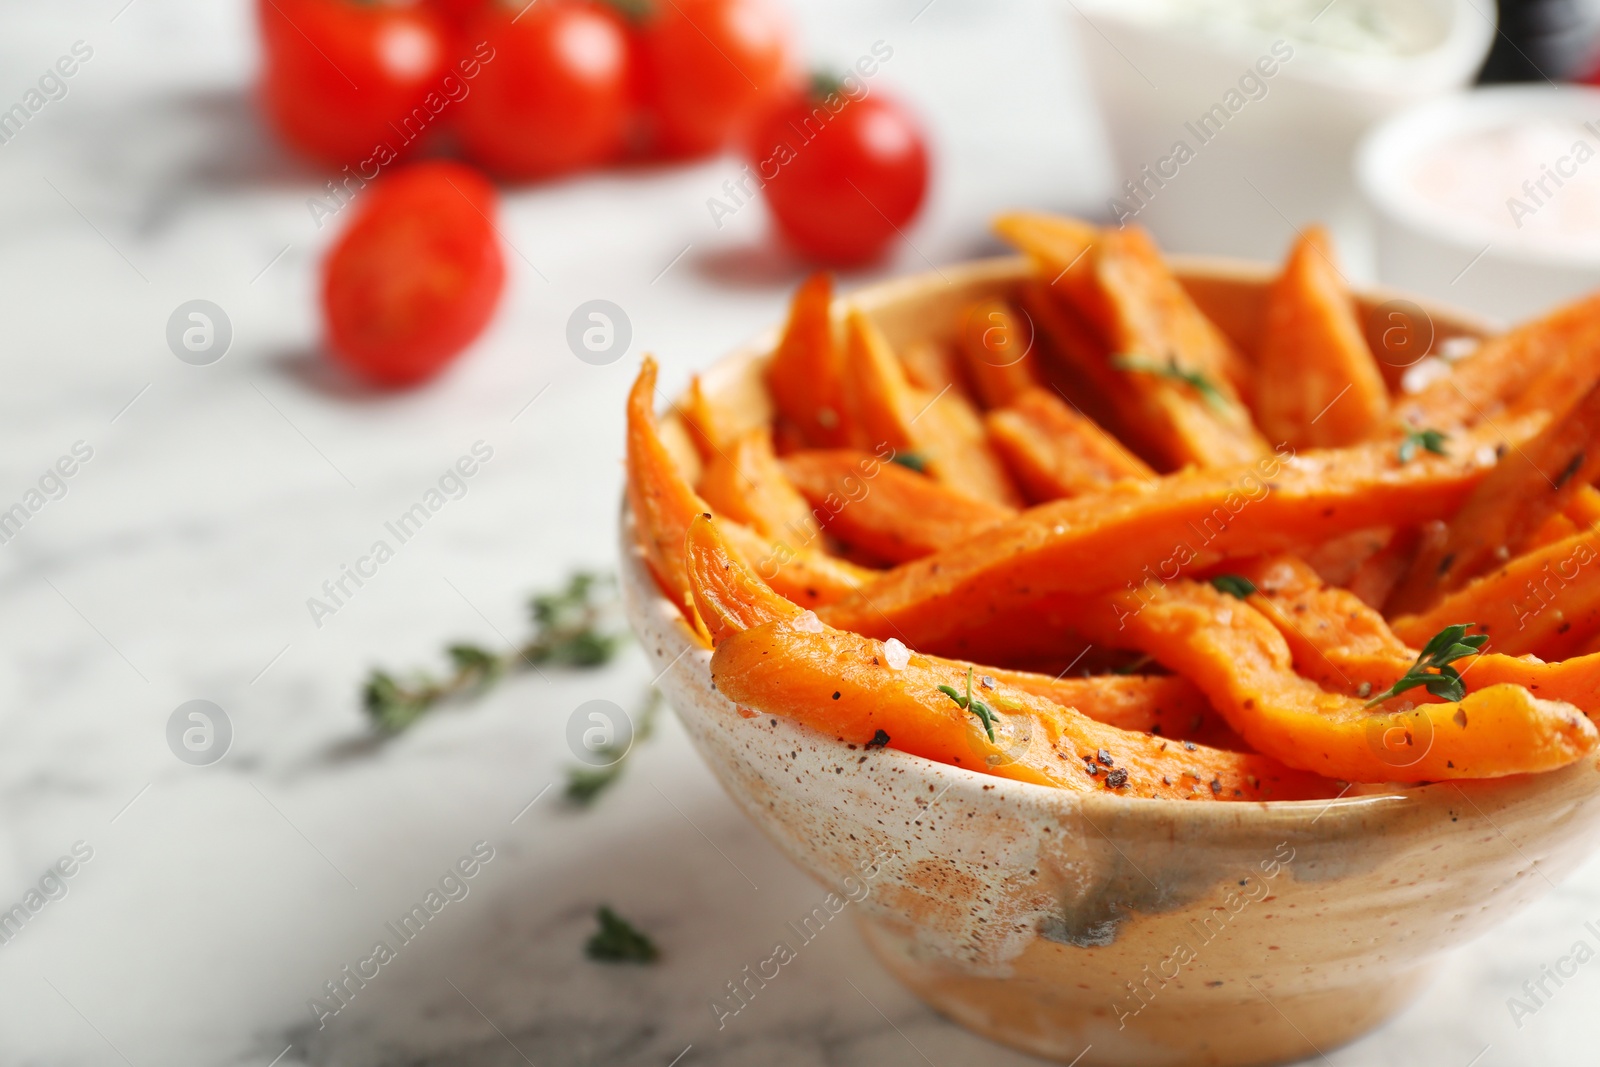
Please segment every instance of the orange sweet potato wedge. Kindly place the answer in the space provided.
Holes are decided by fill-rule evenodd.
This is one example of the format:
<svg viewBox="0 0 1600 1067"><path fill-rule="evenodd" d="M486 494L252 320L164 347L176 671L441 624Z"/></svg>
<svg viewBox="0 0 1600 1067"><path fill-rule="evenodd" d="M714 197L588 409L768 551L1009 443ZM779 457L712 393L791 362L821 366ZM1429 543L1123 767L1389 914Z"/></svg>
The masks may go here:
<svg viewBox="0 0 1600 1067"><path fill-rule="evenodd" d="M1453 365L1452 373L1431 383L1415 395L1396 399L1393 412L1395 424L1403 429L1429 427L1447 431L1497 417L1515 402L1523 413L1534 410L1563 411L1596 384L1593 374L1600 374L1600 293L1561 307L1549 314L1484 341L1474 353ZM1568 367L1588 370L1574 375L1563 372Z"/></svg>
<svg viewBox="0 0 1600 1067"><path fill-rule="evenodd" d="M653 358L646 357L629 395L627 417L626 496L636 524L636 535L649 567L662 589L682 608L688 608L688 588L683 566L683 541L692 519L710 510L706 502L693 491L661 437L653 407L657 369ZM742 557L768 581L808 606L819 606L863 586L873 573L796 545L775 544L751 530L730 523L729 537L737 537Z"/></svg>
<svg viewBox="0 0 1600 1067"><path fill-rule="evenodd" d="M897 636L933 653L967 656L974 636L988 630L988 640L1026 636L1028 611L1056 596L1072 598L1138 583L1165 581L1233 557L1282 552L1385 523L1411 525L1453 514L1485 473L1476 430L1453 440L1449 456L1427 454L1401 465L1390 443L1272 458L1224 470L1193 470L1145 482L1124 481L1082 497L1036 506L956 546L890 570L866 588L823 609L829 624L873 636Z"/></svg>
<svg viewBox="0 0 1600 1067"><path fill-rule="evenodd" d="M795 488L803 495L829 534L880 559L898 563L917 558L958 543L1016 513L1013 509L975 498L899 465L870 454L845 450L818 450L797 453L783 460L783 468Z"/></svg>
<svg viewBox="0 0 1600 1067"><path fill-rule="evenodd" d="M1256 360L1254 403L1255 418L1271 443L1288 442L1297 448L1346 446L1364 440L1382 426L1389 408L1387 387L1358 321L1354 303L1334 262L1331 239L1321 226L1305 228L1278 278L1271 287Z"/></svg>
<svg viewBox="0 0 1600 1067"><path fill-rule="evenodd" d="M1445 540L1424 545L1387 606L1394 613L1422 612L1449 593L1522 552L1542 524L1566 507L1581 486L1587 485L1600 471L1600 387L1596 386L1563 418L1550 424L1534 438L1515 448L1504 448L1497 464L1450 523Z"/></svg>
<svg viewBox="0 0 1600 1067"><path fill-rule="evenodd" d="M1518 557L1442 599L1423 612L1393 619L1394 632L1410 643L1420 643L1447 624L1470 621L1489 637L1489 650L1513 656L1535 654L1551 659L1563 659L1582 650L1584 637L1600 619L1600 528L1593 528Z"/></svg>
<svg viewBox="0 0 1600 1067"><path fill-rule="evenodd" d="M1313 571L1290 556L1245 563L1234 572L1254 582L1258 591L1247 599L1276 625L1290 647L1296 671L1330 691L1363 698L1386 690L1413 666L1419 652L1394 633L1381 615L1344 590L1325 586ZM1520 685L1537 697L1570 703L1593 718L1600 717L1600 657L1556 663L1492 652L1462 659L1457 665L1468 693L1502 684ZM1415 636L1414 645L1423 646L1439 631L1457 622L1441 622L1437 630ZM1420 689L1413 689L1407 698L1418 702L1437 700Z"/></svg>
<svg viewBox="0 0 1600 1067"><path fill-rule="evenodd" d="M716 512L749 526L766 537L783 539L791 543L810 544L818 538L820 528L807 501L789 481L774 452L770 430L763 427L748 431L729 442L710 458L698 487L700 494Z"/></svg>
<svg viewBox="0 0 1600 1067"><path fill-rule="evenodd" d="M1125 478L1148 479L1155 476L1151 468L1095 423L1051 392L1036 388L1019 394L1005 407L985 415L990 441L1026 494L1036 503L1073 497Z"/></svg>
<svg viewBox="0 0 1600 1067"><path fill-rule="evenodd" d="M728 698L766 714L780 715L853 743L887 746L948 764L1019 781L1073 790L1155 798L1209 800L1305 799L1333 796L1334 785L1319 776L1299 773L1260 755L1222 751L1119 729L989 676L987 685L976 671L822 625L815 616L757 591L755 575L735 573L740 564L719 544L710 523L702 522L690 533L686 568L694 583L692 597L714 640L712 683ZM992 736L977 714L960 706L939 688L943 685L964 694L970 677L974 696L993 711Z"/></svg>
<svg viewBox="0 0 1600 1067"><path fill-rule="evenodd" d="M778 412L800 435L802 440L815 447L841 447L860 444L846 397L844 382L844 357L837 339L832 312L832 279L827 273L815 273L800 286L792 301L788 320L765 372L768 388Z"/></svg>
<svg viewBox="0 0 1600 1067"><path fill-rule="evenodd" d="M1057 233L1059 226L1032 216L1008 216L997 222L997 230L1035 258L1056 299L1069 303L1101 340L1099 358L1079 366L1116 411L1120 426L1138 429L1146 452L1166 470L1190 465L1217 466L1245 461L1270 453L1240 397L1248 383L1243 360L1220 330L1205 317L1164 262L1152 241L1138 228L1098 231L1085 251L1060 266L1073 241ZM1084 355L1084 346L1069 339L1068 349Z"/></svg>
<svg viewBox="0 0 1600 1067"><path fill-rule="evenodd" d="M1035 341L1033 325L1004 300L993 299L976 304L965 314L960 339L962 366L980 404L987 410L1008 405L1024 392L1042 384L1037 368L1039 360L1033 352Z"/></svg>
<svg viewBox="0 0 1600 1067"><path fill-rule="evenodd" d="M864 313L853 310L846 319L846 379L848 398L859 419L871 451L882 453L884 447L919 456L928 474L968 494L1006 507L1017 507L1022 501L1000 462L989 449L981 421L968 402L952 388L933 395L911 385L885 337Z"/></svg>
<svg viewBox="0 0 1600 1067"><path fill-rule="evenodd" d="M1250 604L1202 583L1179 580L1139 594L1122 593L1107 607L1101 639L1140 649L1195 683L1229 724L1256 750L1292 766L1351 782L1430 781L1495 777L1557 769L1590 754L1600 741L1600 734L1580 709L1564 702L1540 699L1518 684L1495 684L1468 694L1459 702L1415 703L1413 690L1369 710L1361 699L1327 691L1296 672L1290 646L1274 622Z"/></svg>

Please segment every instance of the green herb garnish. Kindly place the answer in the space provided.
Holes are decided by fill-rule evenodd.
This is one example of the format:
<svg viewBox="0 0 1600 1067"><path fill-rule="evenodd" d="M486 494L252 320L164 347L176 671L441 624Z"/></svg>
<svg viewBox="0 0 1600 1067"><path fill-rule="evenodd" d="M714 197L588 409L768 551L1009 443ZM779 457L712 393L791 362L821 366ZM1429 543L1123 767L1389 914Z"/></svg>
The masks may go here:
<svg viewBox="0 0 1600 1067"><path fill-rule="evenodd" d="M653 730L654 720L662 699L659 691L652 686L647 692L643 710L638 714L632 737L632 746L624 752L606 746L595 751L616 757L608 765L596 767L575 764L568 767L564 795L568 802L580 807L588 807L607 789L618 781L629 757L638 745L649 738Z"/></svg>
<svg viewBox="0 0 1600 1067"><path fill-rule="evenodd" d="M1448 626L1435 635L1422 650L1413 666L1389 689L1373 697L1364 707L1371 708L1409 689L1423 687L1431 694L1449 701L1459 701L1465 697L1464 685L1458 671L1450 664L1463 657L1477 655L1489 638L1483 634L1466 636L1468 630L1475 625L1470 623ZM1429 668L1435 669L1439 673L1429 673Z"/></svg>
<svg viewBox="0 0 1600 1067"><path fill-rule="evenodd" d="M1202 373L1181 367L1175 357L1171 357L1164 363L1155 359L1135 354L1115 355L1110 362L1118 369L1155 375L1185 384L1199 393L1214 410L1226 414L1231 408L1231 402L1225 393L1208 377Z"/></svg>
<svg viewBox="0 0 1600 1067"><path fill-rule="evenodd" d="M926 456L918 452L912 451L898 452L892 457L891 462L900 465L918 473L925 473L928 460Z"/></svg>
<svg viewBox="0 0 1600 1067"><path fill-rule="evenodd" d="M1446 433L1433 429L1409 430L1399 446L1398 455L1401 464L1406 464L1412 461L1420 449L1442 456L1449 455L1444 445L1448 437Z"/></svg>
<svg viewBox="0 0 1600 1067"><path fill-rule="evenodd" d="M1210 584L1221 592L1241 600L1245 599L1257 592L1257 586L1250 580L1242 576L1234 574L1222 574L1214 577L1210 580Z"/></svg>
<svg viewBox="0 0 1600 1067"><path fill-rule="evenodd" d="M659 951L650 938L606 906L601 906L595 915L601 927L585 944L585 953L590 959L604 962L651 963L659 959Z"/></svg>
<svg viewBox="0 0 1600 1067"><path fill-rule="evenodd" d="M996 712L982 702L974 699L972 695L973 667L969 667L967 674L965 695L958 693L954 688L947 685L938 685L938 690L954 701L958 707L975 715L983 724L988 738L991 742L995 742L994 724L999 718Z"/></svg>
<svg viewBox="0 0 1600 1067"><path fill-rule="evenodd" d="M362 689L363 707L378 732L390 735L400 733L437 704L448 699L481 694L512 669L549 664L589 669L607 663L624 641L624 633L613 620L616 611L613 579L578 571L560 591L535 595L530 601L530 612L536 633L520 648L501 654L474 644L456 643L445 649L453 671L442 679L420 671L404 681L382 669L373 669Z"/></svg>

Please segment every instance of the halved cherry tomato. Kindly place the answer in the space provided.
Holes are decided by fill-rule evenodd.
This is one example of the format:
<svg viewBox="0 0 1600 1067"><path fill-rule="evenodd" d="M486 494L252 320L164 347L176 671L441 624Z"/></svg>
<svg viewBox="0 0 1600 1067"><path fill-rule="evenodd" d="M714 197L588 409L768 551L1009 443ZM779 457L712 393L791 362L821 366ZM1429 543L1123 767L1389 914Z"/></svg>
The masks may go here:
<svg viewBox="0 0 1600 1067"><path fill-rule="evenodd" d="M641 20L637 30L640 88L650 150L664 157L690 157L712 153L729 146L756 113L793 85L794 72L790 28L780 9L770 0L655 0L653 10Z"/></svg>
<svg viewBox="0 0 1600 1067"><path fill-rule="evenodd" d="M459 162L431 161L402 168L362 191L355 204L357 215L324 260L323 300L330 354L351 369L380 385L408 385L432 376L480 333L491 317L504 284L504 260L494 227L497 193L483 174Z"/></svg>
<svg viewBox="0 0 1600 1067"><path fill-rule="evenodd" d="M919 211L928 183L928 151L919 125L900 104L880 94L848 96L838 84L819 79L809 94L797 95L762 118L749 144L751 163L765 184L763 189L780 233L802 254L835 265L859 264L877 257Z"/></svg>
<svg viewBox="0 0 1600 1067"><path fill-rule="evenodd" d="M484 65L470 92L458 105L457 132L463 147L474 160L494 171L515 178L542 177L607 162L621 153L629 123L630 87L627 32L623 21L613 8L583 0L539 0L521 11L497 4L486 7L465 29L466 40L489 42L496 59Z"/></svg>
<svg viewBox="0 0 1600 1067"><path fill-rule="evenodd" d="M452 32L431 8L352 0L259 0L264 56L262 92L267 117L280 136L294 148L329 164L344 165L372 155L377 144L389 143L397 154L407 142L394 128L423 103L428 93L438 89L454 58Z"/></svg>

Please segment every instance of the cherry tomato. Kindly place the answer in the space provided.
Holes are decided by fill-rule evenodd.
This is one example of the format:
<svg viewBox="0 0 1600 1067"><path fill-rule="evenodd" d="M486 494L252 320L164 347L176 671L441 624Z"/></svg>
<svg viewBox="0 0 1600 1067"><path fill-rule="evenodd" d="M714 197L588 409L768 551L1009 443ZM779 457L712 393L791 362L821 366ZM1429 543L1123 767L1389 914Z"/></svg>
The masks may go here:
<svg viewBox="0 0 1600 1067"><path fill-rule="evenodd" d="M436 12L447 24L458 28L463 27L492 0L424 0L425 4Z"/></svg>
<svg viewBox="0 0 1600 1067"><path fill-rule="evenodd" d="M503 287L505 268L493 221L496 211L496 190L480 172L458 162L430 161L405 167L360 191L354 205L358 213L324 260L323 300L330 354L365 378L386 385L408 385L432 376L480 333L491 317Z"/></svg>
<svg viewBox="0 0 1600 1067"><path fill-rule="evenodd" d="M781 11L769 0L656 0L653 11L642 20L637 33L641 94L648 141L655 152L666 157L690 157L713 153L728 146L757 112L792 87L794 75L790 28Z"/></svg>
<svg viewBox="0 0 1600 1067"><path fill-rule="evenodd" d="M466 154L489 169L514 178L542 177L607 162L621 153L629 124L631 106L627 32L623 20L612 8L581 0L539 0L520 11L495 4L484 10L466 29L466 40L487 41L495 52L457 108L457 132Z"/></svg>
<svg viewBox="0 0 1600 1067"><path fill-rule="evenodd" d="M900 104L877 93L853 97L824 83L808 94L799 94L766 115L757 126L748 148L752 166L765 184L763 189L779 231L801 254L836 265L860 264L877 257L917 213L926 192L929 162L924 137L916 121Z"/></svg>
<svg viewBox="0 0 1600 1067"><path fill-rule="evenodd" d="M370 156L379 143L389 143L397 154L407 142L394 129L439 86L452 61L453 41L450 31L434 12L424 7L352 0L259 0L264 55L263 100L268 119L282 138L298 150L337 167Z"/></svg>

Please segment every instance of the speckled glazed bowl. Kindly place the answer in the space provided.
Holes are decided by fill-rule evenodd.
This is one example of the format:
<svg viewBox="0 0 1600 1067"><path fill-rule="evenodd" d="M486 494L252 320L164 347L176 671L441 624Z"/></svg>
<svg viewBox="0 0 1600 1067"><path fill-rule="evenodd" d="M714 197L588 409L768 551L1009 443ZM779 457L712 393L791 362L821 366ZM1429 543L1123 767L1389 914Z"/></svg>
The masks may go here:
<svg viewBox="0 0 1600 1067"><path fill-rule="evenodd" d="M630 619L692 741L731 796L795 862L850 903L874 952L905 984L942 1013L1000 1042L1055 1060L1120 1067L1278 1063L1326 1051L1377 1026L1417 995L1436 956L1509 916L1586 857L1600 835L1600 761L1589 760L1556 773L1486 782L1353 790L1335 802L1189 803L1072 793L998 779L891 750L865 751L782 719L744 717L710 685L709 654L658 588L633 545L631 518L623 513L623 586ZM960 312L973 298L1009 291L1027 271L1020 259L980 262L855 293L894 343L953 338ZM1178 258L1179 273L1206 311L1249 352L1269 269ZM770 417L759 374L771 335L725 359L701 379L708 394L737 400L752 422ZM1482 331L1469 316L1429 308L1437 339ZM1393 296L1369 292L1362 301L1369 310Z"/></svg>

